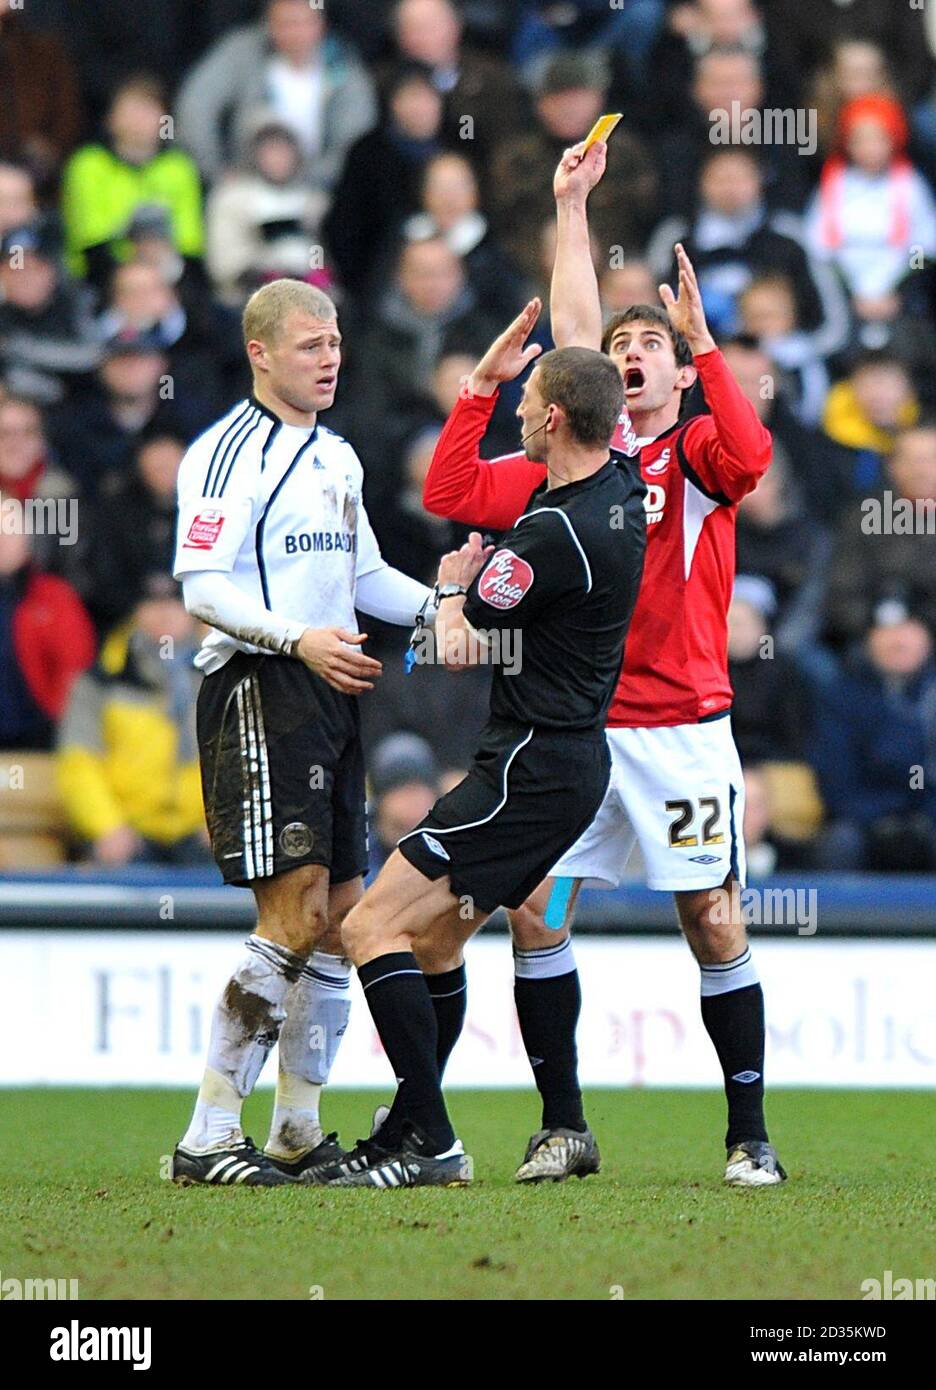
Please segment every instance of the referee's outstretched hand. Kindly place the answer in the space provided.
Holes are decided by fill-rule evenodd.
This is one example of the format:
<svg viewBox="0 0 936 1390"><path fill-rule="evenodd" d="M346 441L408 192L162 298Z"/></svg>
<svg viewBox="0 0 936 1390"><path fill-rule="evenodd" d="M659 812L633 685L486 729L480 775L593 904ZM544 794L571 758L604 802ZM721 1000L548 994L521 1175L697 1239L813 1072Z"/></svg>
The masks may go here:
<svg viewBox="0 0 936 1390"><path fill-rule="evenodd" d="M382 674L382 663L354 649L367 640L367 634L351 633L341 627L318 629L306 628L299 640L295 655L335 689L343 693L355 695L374 688L372 679Z"/></svg>
<svg viewBox="0 0 936 1390"><path fill-rule="evenodd" d="M584 141L565 150L554 175L553 190L557 202L571 202L584 203L592 189L597 185L605 171L606 166L607 144L600 140L593 143L586 152Z"/></svg>

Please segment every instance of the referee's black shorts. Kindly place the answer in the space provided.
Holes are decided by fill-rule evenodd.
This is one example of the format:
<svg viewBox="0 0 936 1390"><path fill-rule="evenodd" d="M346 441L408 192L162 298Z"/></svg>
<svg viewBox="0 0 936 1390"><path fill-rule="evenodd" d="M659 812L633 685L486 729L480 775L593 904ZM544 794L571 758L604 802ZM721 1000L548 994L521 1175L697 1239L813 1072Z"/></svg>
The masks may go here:
<svg viewBox="0 0 936 1390"><path fill-rule="evenodd" d="M367 871L365 775L356 698L336 691L298 660L277 656L257 656L238 652L202 682L197 705L197 728L204 804L213 853L226 883L244 886L308 863L327 866L332 884L343 882Z"/></svg>
<svg viewBox="0 0 936 1390"><path fill-rule="evenodd" d="M604 731L557 731L492 719L483 732L479 748L463 781L439 799L419 826L399 841L398 848L404 857L431 880L449 875L451 890L456 897L469 896L478 910L489 914L499 906L517 908L591 823L600 807L610 779L610 757Z"/></svg>

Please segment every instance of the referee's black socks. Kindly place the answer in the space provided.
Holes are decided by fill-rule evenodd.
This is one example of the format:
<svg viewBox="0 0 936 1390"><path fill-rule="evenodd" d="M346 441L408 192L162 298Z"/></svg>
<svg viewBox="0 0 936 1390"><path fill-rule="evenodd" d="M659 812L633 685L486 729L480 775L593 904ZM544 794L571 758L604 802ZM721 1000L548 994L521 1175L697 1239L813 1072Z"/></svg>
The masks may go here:
<svg viewBox="0 0 936 1390"><path fill-rule="evenodd" d="M467 994L467 983L465 967L463 963L454 969L438 974L425 976L427 986L431 995L436 1017L438 1034L437 1045L437 1061L439 1076L443 1076L448 1059L462 1031L466 1012Z"/></svg>
<svg viewBox="0 0 936 1390"><path fill-rule="evenodd" d="M447 1152L455 1143L455 1135L447 1114L441 1090L437 1058L438 1032L435 1007L424 977L412 952L390 952L359 966L358 973L375 1024L397 1080L398 1089L393 1111L401 1120L409 1120L425 1133L437 1153Z"/></svg>
<svg viewBox="0 0 936 1390"><path fill-rule="evenodd" d="M576 1028L581 1006L581 991L570 937L554 946L538 950L515 950L515 1000L521 1034L543 1105L542 1128L566 1128L582 1133L587 1128L577 1073Z"/></svg>

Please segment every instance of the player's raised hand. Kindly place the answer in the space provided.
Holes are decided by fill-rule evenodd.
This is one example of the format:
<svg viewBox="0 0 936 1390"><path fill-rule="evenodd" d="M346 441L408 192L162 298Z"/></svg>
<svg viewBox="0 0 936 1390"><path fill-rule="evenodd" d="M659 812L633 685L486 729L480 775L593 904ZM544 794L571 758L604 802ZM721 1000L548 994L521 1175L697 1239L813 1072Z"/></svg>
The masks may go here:
<svg viewBox="0 0 936 1390"><path fill-rule="evenodd" d="M585 200L604 174L606 166L607 146L605 142L597 140L585 151L583 142L566 149L554 175L553 190L557 202Z"/></svg>
<svg viewBox="0 0 936 1390"><path fill-rule="evenodd" d="M694 355L713 350L716 345L708 329L702 299L694 269L683 245L677 242L675 248L678 270L678 296L674 295L669 285L659 285L659 293L673 327L687 338Z"/></svg>
<svg viewBox="0 0 936 1390"><path fill-rule="evenodd" d="M481 533L471 531L468 541L464 543L460 549L443 555L440 561L437 581L440 586L449 583L459 584L467 588L493 553L494 545L483 546Z"/></svg>
<svg viewBox="0 0 936 1390"><path fill-rule="evenodd" d="M491 395L501 382L511 380L520 374L530 362L542 352L542 347L539 343L525 344L540 314L542 303L538 297L529 302L508 327L490 346L467 381L468 394L479 395Z"/></svg>
<svg viewBox="0 0 936 1390"><path fill-rule="evenodd" d="M299 639L296 654L306 665L335 689L343 693L356 695L373 688L373 679L382 673L382 663L354 649L368 639L366 634L358 634L337 627L319 629L307 628Z"/></svg>

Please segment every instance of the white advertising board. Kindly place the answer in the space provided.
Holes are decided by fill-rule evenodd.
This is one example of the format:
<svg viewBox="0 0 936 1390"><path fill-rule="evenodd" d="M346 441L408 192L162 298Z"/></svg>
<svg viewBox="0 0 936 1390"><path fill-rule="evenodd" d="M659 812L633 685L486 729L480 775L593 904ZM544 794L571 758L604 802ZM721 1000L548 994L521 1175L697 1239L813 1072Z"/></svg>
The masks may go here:
<svg viewBox="0 0 936 1390"><path fill-rule="evenodd" d="M242 949L242 936L226 933L31 931L0 932L0 1084L196 1085L200 1077L211 1009ZM931 1086L936 1082L936 941L861 941L806 938L755 941L753 948L765 989L768 1023L767 1084L815 1086ZM588 1085L706 1086L720 1084L720 1072L699 1015L698 972L685 945L676 938L581 938L575 943L584 999L578 1038L582 1079ZM466 1028L450 1062L446 1083L453 1086L524 1086L531 1083L513 1008L510 948L505 936L480 937L468 947L469 1003ZM384 1086L393 1082L355 978L352 1019L332 1076L335 1086ZM271 1058L262 1080L273 1081L276 1069Z"/></svg>

